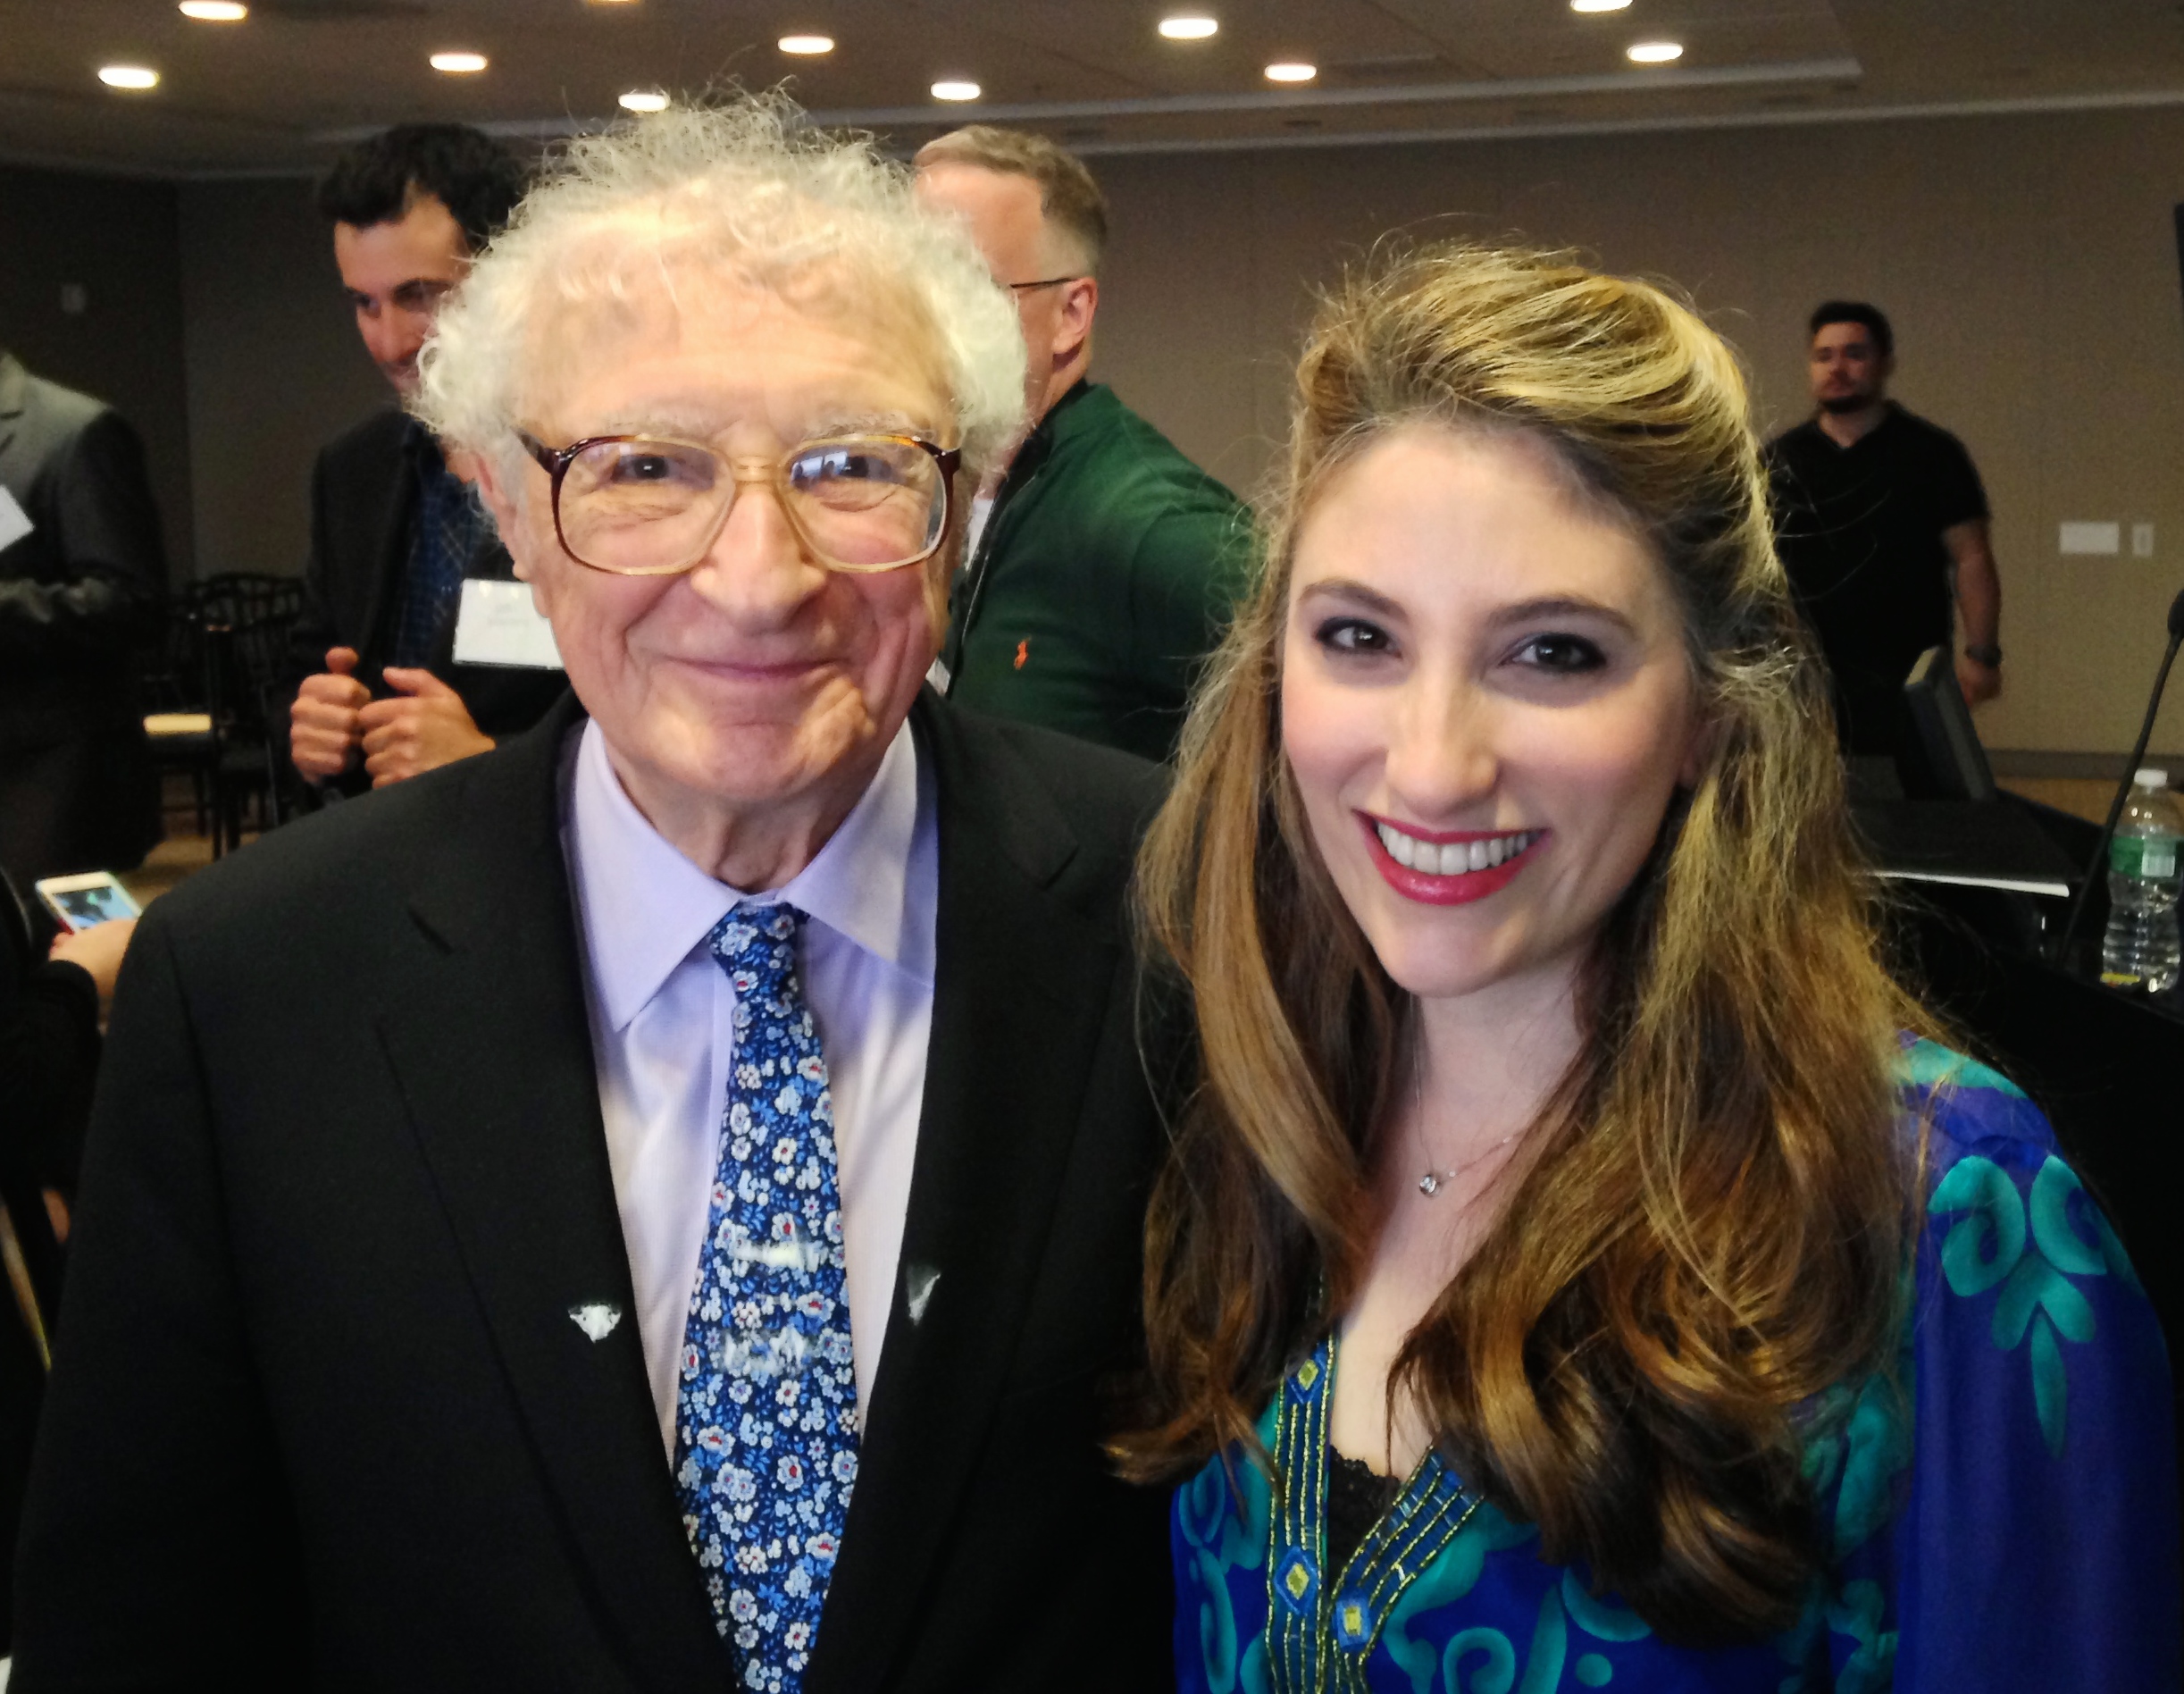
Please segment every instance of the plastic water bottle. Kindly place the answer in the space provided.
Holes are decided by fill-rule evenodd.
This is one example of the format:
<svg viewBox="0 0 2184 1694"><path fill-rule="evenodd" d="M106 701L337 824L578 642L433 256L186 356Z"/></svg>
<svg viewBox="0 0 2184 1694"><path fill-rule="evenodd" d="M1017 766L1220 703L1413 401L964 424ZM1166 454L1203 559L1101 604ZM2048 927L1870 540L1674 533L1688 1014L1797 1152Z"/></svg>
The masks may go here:
<svg viewBox="0 0 2184 1694"><path fill-rule="evenodd" d="M2105 984L2152 993L2164 992L2179 980L2180 955L2178 853L2184 821L2163 770L2143 767L2135 773L2134 784L2111 844L2109 884L2111 914L2104 942L2102 979Z"/></svg>

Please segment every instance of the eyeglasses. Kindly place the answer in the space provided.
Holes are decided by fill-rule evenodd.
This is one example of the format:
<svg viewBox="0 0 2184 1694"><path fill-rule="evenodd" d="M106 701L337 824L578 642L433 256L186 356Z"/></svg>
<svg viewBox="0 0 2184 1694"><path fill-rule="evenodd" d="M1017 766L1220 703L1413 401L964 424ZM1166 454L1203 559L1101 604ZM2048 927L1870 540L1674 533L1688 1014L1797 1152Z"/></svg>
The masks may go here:
<svg viewBox="0 0 2184 1694"><path fill-rule="evenodd" d="M774 461L729 458L699 443L617 434L588 438L556 450L521 430L517 440L552 480L552 511L560 545L580 564L611 574L639 576L677 574L697 566L719 538L742 482L769 485L795 533L821 564L833 570L869 574L906 567L932 557L946 534L959 453L912 435L845 433L804 441Z"/></svg>
<svg viewBox="0 0 2184 1694"><path fill-rule="evenodd" d="M1003 285L1012 291L1021 293L1060 286L1084 279L1081 275L1072 274L1042 280L1010 283Z"/></svg>

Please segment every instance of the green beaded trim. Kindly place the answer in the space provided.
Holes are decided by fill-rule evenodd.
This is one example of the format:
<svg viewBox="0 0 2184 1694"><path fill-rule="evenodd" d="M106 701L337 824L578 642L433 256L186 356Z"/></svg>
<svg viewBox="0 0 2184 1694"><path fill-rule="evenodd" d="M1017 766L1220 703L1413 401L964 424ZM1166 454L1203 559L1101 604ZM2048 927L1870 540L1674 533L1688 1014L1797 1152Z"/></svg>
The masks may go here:
<svg viewBox="0 0 2184 1694"><path fill-rule="evenodd" d="M1337 1349L1331 1336L1285 1380L1280 1390L1274 1443L1277 1504L1269 1516L1268 1579L1269 1683L1275 1694L1303 1694L1365 1690L1364 1668L1389 1614L1410 1585L1453 1540L1480 1505L1431 1449L1421 1458L1396 1498L1372 1528L1331 1585L1325 1578L1327 1431Z"/></svg>

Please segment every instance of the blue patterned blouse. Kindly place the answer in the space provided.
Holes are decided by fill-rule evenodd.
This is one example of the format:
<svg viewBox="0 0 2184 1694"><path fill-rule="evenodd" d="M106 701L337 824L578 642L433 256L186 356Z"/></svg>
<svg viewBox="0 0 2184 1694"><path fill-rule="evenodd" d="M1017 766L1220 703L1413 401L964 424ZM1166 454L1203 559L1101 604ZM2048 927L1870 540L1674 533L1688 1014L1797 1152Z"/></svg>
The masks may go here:
<svg viewBox="0 0 2184 1694"><path fill-rule="evenodd" d="M1837 1387L1813 1405L1806 1463L1832 1541L1833 1563L1795 1627L1777 1638L1725 1650L1668 1646L1616 1598L1594 1596L1581 1570L1545 1563L1534 1528L1504 1518L1430 1454L1341 1572L1321 1571L1326 1491L1325 1421L1334 1363L1326 1344L1292 1372L1259 1430L1292 1488L1276 1513L1265 1474L1238 1450L1218 1457L1177 1492L1173 1514L1178 1677L1183 1694L1302 1694L1323 1690L1393 1694L1536 1694L1577 1690L1954 1694L2007 1690L2173 1691L2180 1684L2178 1517L2169 1366L2156 1320L2113 1234L2056 1149L2050 1126L2021 1092L1993 1070L1923 1041L1904 1052L1907 1109L1931 1103L1933 1190L1915 1267L1916 1304L1895 1379Z"/></svg>

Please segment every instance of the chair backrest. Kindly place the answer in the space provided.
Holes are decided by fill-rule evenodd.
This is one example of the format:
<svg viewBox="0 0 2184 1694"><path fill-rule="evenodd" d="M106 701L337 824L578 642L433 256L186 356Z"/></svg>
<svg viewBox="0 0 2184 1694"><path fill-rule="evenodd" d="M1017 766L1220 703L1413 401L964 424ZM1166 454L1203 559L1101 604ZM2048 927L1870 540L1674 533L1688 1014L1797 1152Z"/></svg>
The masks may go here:
<svg viewBox="0 0 2184 1694"><path fill-rule="evenodd" d="M221 718L224 732L232 738L255 741L267 737L279 704L275 697L283 691L289 633L300 614L302 586L299 579L247 573L225 573L190 585L190 603L199 633L210 709Z"/></svg>

